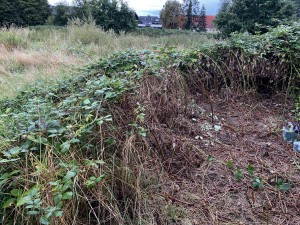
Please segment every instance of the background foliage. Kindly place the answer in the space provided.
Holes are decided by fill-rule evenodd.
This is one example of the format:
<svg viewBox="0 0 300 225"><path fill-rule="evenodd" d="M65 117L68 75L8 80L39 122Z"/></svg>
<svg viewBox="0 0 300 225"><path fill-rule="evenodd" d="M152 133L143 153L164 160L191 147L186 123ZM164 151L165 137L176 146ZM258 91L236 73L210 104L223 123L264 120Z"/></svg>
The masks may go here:
<svg viewBox="0 0 300 225"><path fill-rule="evenodd" d="M295 12L294 6L290 0L235 0L231 1L223 0L222 4L214 22L218 29L226 36L227 36L233 32L244 32L246 31L253 34L257 32L261 32L266 33L268 27L275 27L279 25L282 20L287 20L291 19Z"/></svg>

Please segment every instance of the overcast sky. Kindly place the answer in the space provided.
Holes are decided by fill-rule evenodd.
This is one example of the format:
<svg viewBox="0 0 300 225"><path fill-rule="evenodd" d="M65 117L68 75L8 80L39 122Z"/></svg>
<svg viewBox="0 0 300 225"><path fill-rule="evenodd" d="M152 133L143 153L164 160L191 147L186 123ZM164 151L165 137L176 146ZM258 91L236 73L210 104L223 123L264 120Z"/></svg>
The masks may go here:
<svg viewBox="0 0 300 225"><path fill-rule="evenodd" d="M166 1L167 0L127 0L128 4L132 8L136 11L138 15L142 16L147 15L157 15L158 17L159 12L162 8ZM206 8L206 14L209 15L214 15L217 13L219 2L221 0L200 0L200 5L204 4ZM63 2L60 0L48 0L50 4L55 4L59 2ZM64 2L69 2L70 4L73 0L67 0Z"/></svg>

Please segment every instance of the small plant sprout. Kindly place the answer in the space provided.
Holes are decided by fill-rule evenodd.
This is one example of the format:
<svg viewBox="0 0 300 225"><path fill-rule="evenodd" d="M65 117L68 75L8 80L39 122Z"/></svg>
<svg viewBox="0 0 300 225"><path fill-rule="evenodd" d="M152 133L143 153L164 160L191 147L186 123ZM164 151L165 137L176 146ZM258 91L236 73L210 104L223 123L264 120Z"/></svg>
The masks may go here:
<svg viewBox="0 0 300 225"><path fill-rule="evenodd" d="M231 161L227 161L226 166L228 167L226 168L233 169L234 167L234 163Z"/></svg>
<svg viewBox="0 0 300 225"><path fill-rule="evenodd" d="M291 189L292 187L293 186L289 183L283 182L282 178L278 178L276 184L277 188L281 191L285 193Z"/></svg>
<svg viewBox="0 0 300 225"><path fill-rule="evenodd" d="M246 168L249 175L252 176L254 175L254 167L252 165L248 165L247 168Z"/></svg>
<svg viewBox="0 0 300 225"><path fill-rule="evenodd" d="M235 177L237 181L241 181L242 180L244 175L243 176L243 172L239 169L238 169L235 174Z"/></svg>
<svg viewBox="0 0 300 225"><path fill-rule="evenodd" d="M211 162L215 159L213 156L209 155L208 157L208 161Z"/></svg>
<svg viewBox="0 0 300 225"><path fill-rule="evenodd" d="M253 185L252 183L253 188L262 189L263 187L262 178L258 177L254 177L253 180Z"/></svg>

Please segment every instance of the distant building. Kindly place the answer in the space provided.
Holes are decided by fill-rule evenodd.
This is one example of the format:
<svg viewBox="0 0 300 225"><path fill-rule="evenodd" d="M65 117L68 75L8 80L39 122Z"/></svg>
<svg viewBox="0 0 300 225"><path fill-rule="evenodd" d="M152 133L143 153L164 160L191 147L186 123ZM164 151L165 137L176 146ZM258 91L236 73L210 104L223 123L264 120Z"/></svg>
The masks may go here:
<svg viewBox="0 0 300 225"><path fill-rule="evenodd" d="M213 21L214 20L216 16L212 15L207 15L206 18L206 29L209 33L210 32L216 31L216 27L214 26ZM179 20L179 27L180 29L184 29L187 19L187 17L183 15L180 15ZM196 27L197 27L197 23L199 22L199 18L201 18L198 16L193 16L192 24Z"/></svg>
<svg viewBox="0 0 300 225"><path fill-rule="evenodd" d="M158 16L153 16L147 15L149 16L139 16L138 25L139 28L149 27L153 28L162 29L162 23Z"/></svg>
<svg viewBox="0 0 300 225"><path fill-rule="evenodd" d="M213 21L213 20L217 17L213 15L209 15L207 16L206 17L206 27L207 31L216 31L216 27L214 26Z"/></svg>

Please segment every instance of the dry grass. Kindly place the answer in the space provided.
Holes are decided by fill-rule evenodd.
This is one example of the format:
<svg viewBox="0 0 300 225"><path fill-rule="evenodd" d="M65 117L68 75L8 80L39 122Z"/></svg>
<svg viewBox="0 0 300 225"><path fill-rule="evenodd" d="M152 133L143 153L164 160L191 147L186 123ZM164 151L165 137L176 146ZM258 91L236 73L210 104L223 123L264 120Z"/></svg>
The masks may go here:
<svg viewBox="0 0 300 225"><path fill-rule="evenodd" d="M14 95L16 91L23 88L27 85L39 80L50 79L55 79L72 73L85 65L95 61L101 58L106 57L117 51L121 51L129 48L142 49L150 49L156 46L174 46L181 49L199 46L209 41L204 37L196 34L184 35L176 35L158 38L144 36L128 35L122 34L118 36L111 31L106 32L96 27L93 21L85 22L75 20L66 28L49 28L27 29L29 28L22 29L0 30L0 85L1 97Z"/></svg>
<svg viewBox="0 0 300 225"><path fill-rule="evenodd" d="M278 95L270 99L266 99L256 93L250 92L243 94L231 93L230 98L219 97L215 92L195 92L196 84L189 86L176 71L171 71L162 78L149 77L144 80L138 101L146 107L146 123L149 130L147 145L152 153L144 165L144 171L150 177L158 178L142 191L148 191L148 210L154 213L149 218L155 219L148 224L276 224L298 224L299 216L299 168L300 156L292 150L290 145L283 143L280 131L285 122L292 119L285 113L291 104L283 105L285 95ZM246 167L251 164L254 168L255 176L263 178L264 188L260 190L252 187L253 178L247 174ZM292 184L292 189L286 193L281 193L275 185L279 178ZM234 175L237 169L242 169L246 175L240 183L236 180ZM213 129L214 124L219 124L223 127L219 133ZM227 161L231 161L235 164L233 170L227 167ZM214 122L211 116L213 107Z"/></svg>

